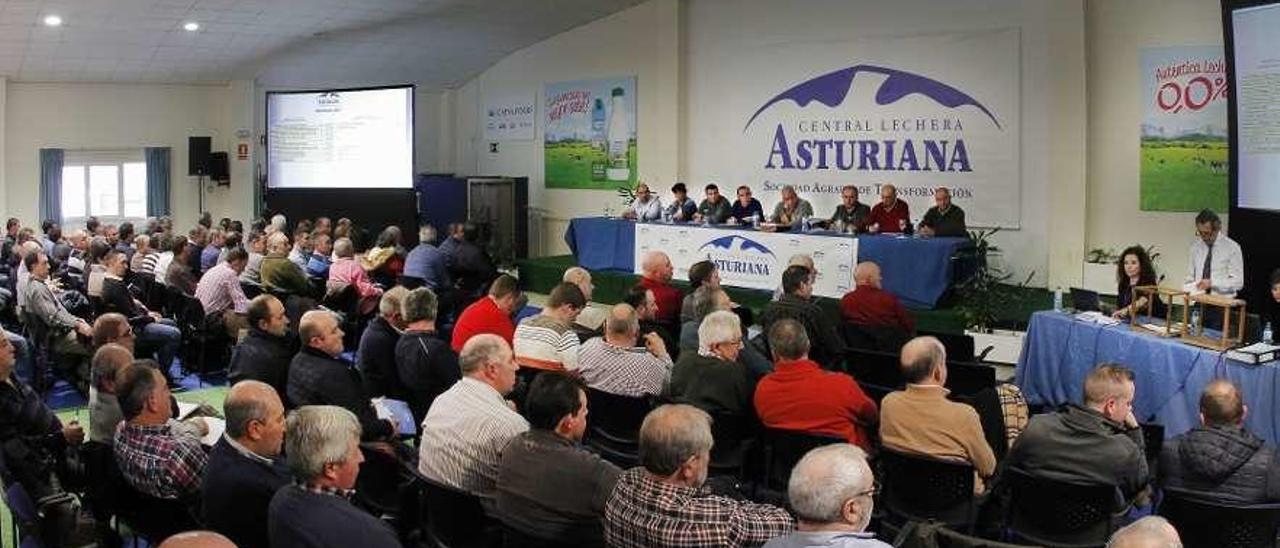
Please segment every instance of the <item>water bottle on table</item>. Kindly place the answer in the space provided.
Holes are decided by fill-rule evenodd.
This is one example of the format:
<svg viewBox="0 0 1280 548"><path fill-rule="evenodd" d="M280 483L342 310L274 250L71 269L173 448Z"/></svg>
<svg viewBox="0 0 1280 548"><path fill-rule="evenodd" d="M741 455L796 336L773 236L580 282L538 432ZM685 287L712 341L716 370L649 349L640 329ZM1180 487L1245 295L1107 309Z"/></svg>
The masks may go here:
<svg viewBox="0 0 1280 548"><path fill-rule="evenodd" d="M1054 310L1057 312L1063 312L1063 292L1060 287L1056 289L1055 287L1053 305L1054 303Z"/></svg>
<svg viewBox="0 0 1280 548"><path fill-rule="evenodd" d="M1272 327L1271 322L1267 322L1264 326L1262 334L1262 341L1269 344L1274 341Z"/></svg>

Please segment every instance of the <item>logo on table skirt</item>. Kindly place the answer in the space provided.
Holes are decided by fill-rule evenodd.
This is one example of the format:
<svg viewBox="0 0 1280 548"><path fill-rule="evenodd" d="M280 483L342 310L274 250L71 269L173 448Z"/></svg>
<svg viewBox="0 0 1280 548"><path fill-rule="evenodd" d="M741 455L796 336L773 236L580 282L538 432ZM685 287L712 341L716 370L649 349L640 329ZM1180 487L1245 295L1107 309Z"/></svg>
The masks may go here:
<svg viewBox="0 0 1280 548"><path fill-rule="evenodd" d="M730 235L714 239L702 245L698 250L698 255L705 254L707 259L715 263L720 271L728 275L772 278L777 267L777 257L768 247L757 241L738 235Z"/></svg>

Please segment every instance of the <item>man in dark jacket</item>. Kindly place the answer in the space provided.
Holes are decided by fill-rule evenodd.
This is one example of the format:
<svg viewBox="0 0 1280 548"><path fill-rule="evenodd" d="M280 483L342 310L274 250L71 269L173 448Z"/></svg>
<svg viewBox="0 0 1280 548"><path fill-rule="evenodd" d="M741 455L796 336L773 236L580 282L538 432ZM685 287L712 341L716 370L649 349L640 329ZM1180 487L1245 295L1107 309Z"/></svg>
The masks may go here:
<svg viewBox="0 0 1280 548"><path fill-rule="evenodd" d="M296 407L311 405L333 405L345 408L356 416L361 426L363 441L380 441L390 439L397 431L397 425L391 420L383 420L378 418L369 398L364 391L360 373L347 362L339 357L343 350L343 333L331 312L313 309L302 316L299 327L299 334L303 347L290 363L287 384L287 398Z"/></svg>
<svg viewBox="0 0 1280 548"><path fill-rule="evenodd" d="M1160 457L1160 475L1165 489L1182 491L1192 498L1213 504L1234 505L1250 505L1280 501L1280 468L1275 449L1265 446L1265 441L1243 427L1248 408L1244 405L1238 388L1228 380L1220 379L1209 383L1202 394L1199 405L1202 424L1166 443Z"/></svg>
<svg viewBox="0 0 1280 548"><path fill-rule="evenodd" d="M404 326L401 314L401 303L407 292L405 288L396 286L384 292L379 301L379 313L370 322L361 336L356 356L356 362L364 381L364 385L367 395L371 397L389 396L398 399L403 399L403 394L393 394L396 363L396 346Z"/></svg>
<svg viewBox="0 0 1280 548"><path fill-rule="evenodd" d="M288 470L280 456L285 427L284 407L276 391L265 383L249 380L232 387L224 403L226 433L211 450L202 483L203 511L207 527L225 535L242 548L269 547L267 526L263 518L275 492L290 481Z"/></svg>
<svg viewBox="0 0 1280 548"><path fill-rule="evenodd" d="M457 243L452 253L452 261L450 267L450 273L460 291L467 297L478 297L482 295L491 281L496 277L498 273L489 255L479 244L479 234L478 227L469 223L464 226L462 240Z"/></svg>
<svg viewBox="0 0 1280 548"><path fill-rule="evenodd" d="M249 304L247 319L250 326L244 339L234 348L230 363L228 379L234 385L245 380L256 380L269 384L278 394L285 395L289 364L297 350L297 340L288 334L289 320L282 303L273 295L263 294L254 298Z"/></svg>
<svg viewBox="0 0 1280 548"><path fill-rule="evenodd" d="M760 321L765 333L769 332L774 322L786 318L795 320L805 327L806 333L812 343L810 358L828 369L832 364L841 360L845 351L845 344L832 322L817 304L811 301L813 288L812 273L806 266L792 265L785 270L782 277L783 294L779 299L768 304L762 314Z"/></svg>
<svg viewBox="0 0 1280 548"><path fill-rule="evenodd" d="M407 401L413 413L416 424L421 424L435 398L449 388L462 377L457 356L447 342L440 338L436 332L435 324L438 302L434 292L423 286L410 292L404 298L402 304L402 318L408 323L405 331L395 346L394 364L396 369L396 381L391 396Z"/></svg>
<svg viewBox="0 0 1280 548"><path fill-rule="evenodd" d="M1142 434L1132 410L1135 391L1133 371L1118 364L1102 364L1089 373L1084 382L1084 405L1072 404L1063 411L1035 416L1007 454L1003 465L1046 479L1073 483L1114 485L1128 502L1132 500L1148 485L1149 477Z"/></svg>

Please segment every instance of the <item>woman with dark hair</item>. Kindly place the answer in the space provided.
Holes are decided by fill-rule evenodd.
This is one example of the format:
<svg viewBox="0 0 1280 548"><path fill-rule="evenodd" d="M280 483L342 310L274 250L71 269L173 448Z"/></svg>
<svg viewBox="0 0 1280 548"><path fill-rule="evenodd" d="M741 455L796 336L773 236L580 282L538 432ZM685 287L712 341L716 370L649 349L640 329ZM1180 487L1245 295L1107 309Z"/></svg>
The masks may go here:
<svg viewBox="0 0 1280 548"><path fill-rule="evenodd" d="M1123 251L1117 264L1117 309L1112 316L1116 318L1124 318L1132 314L1143 314L1146 310L1148 297L1144 296L1134 301L1132 289L1137 286L1157 285L1158 281L1151 259L1145 249L1140 246L1131 246ZM1166 304L1157 297L1153 303L1152 316L1164 318L1166 314Z"/></svg>
<svg viewBox="0 0 1280 548"><path fill-rule="evenodd" d="M361 261L361 266L378 282L387 287L393 286L402 274L404 266L404 251L401 245L402 236L399 227L392 225L385 228L379 235L375 246L366 251Z"/></svg>

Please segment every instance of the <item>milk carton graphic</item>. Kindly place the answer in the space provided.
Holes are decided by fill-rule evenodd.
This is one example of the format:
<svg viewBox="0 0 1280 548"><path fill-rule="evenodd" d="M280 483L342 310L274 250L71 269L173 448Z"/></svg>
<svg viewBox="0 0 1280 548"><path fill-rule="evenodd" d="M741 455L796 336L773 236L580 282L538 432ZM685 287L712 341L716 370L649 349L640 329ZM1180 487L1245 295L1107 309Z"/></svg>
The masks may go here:
<svg viewBox="0 0 1280 548"><path fill-rule="evenodd" d="M626 108L624 88L619 87L612 88L610 111L608 117L608 152L609 166L607 170L607 178L611 181L629 181L631 173L628 154L631 129L629 125L629 114Z"/></svg>

